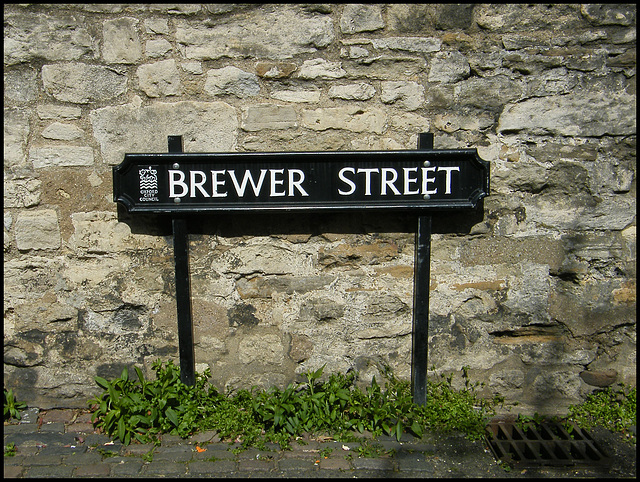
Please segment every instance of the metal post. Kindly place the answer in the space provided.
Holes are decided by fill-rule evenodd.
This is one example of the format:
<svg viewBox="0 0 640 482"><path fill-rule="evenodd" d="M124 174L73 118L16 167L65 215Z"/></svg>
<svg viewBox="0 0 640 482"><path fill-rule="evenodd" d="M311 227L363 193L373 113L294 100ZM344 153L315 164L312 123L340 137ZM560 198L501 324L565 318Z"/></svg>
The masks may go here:
<svg viewBox="0 0 640 482"><path fill-rule="evenodd" d="M195 383L195 362L191 304L189 262L189 251L187 221L185 217L173 216L172 221L174 248L175 277L178 331L181 382L192 387ZM183 152L182 136L168 136L168 150L172 153Z"/></svg>
<svg viewBox="0 0 640 482"><path fill-rule="evenodd" d="M412 360L411 383L414 404L425 405L427 398L428 343L429 309L430 261L431 239L431 216L425 215L419 215L417 221L417 228L415 238L414 271L414 292L412 338ZM418 149L423 150L433 149L433 133L420 133L418 139Z"/></svg>

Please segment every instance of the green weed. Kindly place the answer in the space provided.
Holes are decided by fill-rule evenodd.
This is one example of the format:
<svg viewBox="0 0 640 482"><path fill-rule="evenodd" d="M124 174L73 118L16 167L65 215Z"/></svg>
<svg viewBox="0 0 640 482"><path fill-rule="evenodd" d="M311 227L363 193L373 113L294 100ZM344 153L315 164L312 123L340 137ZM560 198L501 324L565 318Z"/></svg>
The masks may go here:
<svg viewBox="0 0 640 482"><path fill-rule="evenodd" d="M21 417L20 411L27 409L27 404L24 402L17 401L13 393L12 388L7 391L5 387L4 392L4 421L12 420L10 419L14 418L20 421Z"/></svg>

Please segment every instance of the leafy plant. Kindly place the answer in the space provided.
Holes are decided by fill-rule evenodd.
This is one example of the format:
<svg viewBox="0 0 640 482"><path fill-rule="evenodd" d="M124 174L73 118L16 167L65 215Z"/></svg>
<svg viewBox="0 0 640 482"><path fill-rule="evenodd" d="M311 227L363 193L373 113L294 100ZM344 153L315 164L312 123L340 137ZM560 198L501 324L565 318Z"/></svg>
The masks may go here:
<svg viewBox="0 0 640 482"><path fill-rule="evenodd" d="M13 442L9 442L4 448L4 456L8 457L12 457L16 455L16 450L15 443Z"/></svg>
<svg viewBox="0 0 640 482"><path fill-rule="evenodd" d="M208 391L204 389L209 372L199 375L194 386L190 387L180 381L179 368L170 361L165 366L159 361L152 366L156 373L156 380L150 381L146 380L141 370L136 366L137 382L129 378L128 369L124 368L120 377L110 382L101 377L95 377L96 383L106 391L99 397L89 400L89 404L95 407L92 417L93 424L108 434L117 436L126 446L134 439L142 443L157 442L157 436L162 432L186 437L196 430L198 420L204 419L206 407L212 405L218 397L218 392L211 386Z"/></svg>
<svg viewBox="0 0 640 482"><path fill-rule="evenodd" d="M156 375L155 380L146 380L139 368L135 368L137 380L131 379L126 368L120 377L112 381L96 376L96 383L104 390L103 394L89 401L94 409L92 420L96 426L127 444L135 440L145 443L156 442L161 434L168 433L185 437L197 431L215 429L222 440L241 443L234 450L240 451L250 446L263 448L266 442L276 442L283 448L289 447L291 441L304 433L330 433L342 441L355 441L357 433L369 432L375 437L385 433L399 439L408 430L420 438L425 429L440 430L463 430L472 440L481 437L487 417L491 413L493 401L480 400L474 392L476 386L469 384L467 370L462 370L466 388L461 393L453 389L450 376L437 383L430 383L427 405L423 407L413 404L409 382L399 380L389 373L383 387L374 379L364 391L356 386L357 373L334 373L321 383L324 367L303 374L307 382L289 384L284 390L275 387L265 390L255 388L224 394L206 384L211 372L196 375L196 384L191 388L180 381L179 368L170 361L166 364L158 361L152 365Z"/></svg>
<svg viewBox="0 0 640 482"><path fill-rule="evenodd" d="M24 402L17 401L13 393L12 388L7 391L5 387L4 392L4 420L6 421L14 418L20 421L21 417L20 411L21 411L27 408L27 404Z"/></svg>
<svg viewBox="0 0 640 482"><path fill-rule="evenodd" d="M610 387L595 392L589 395L584 402L578 405L571 405L566 420L566 427L568 431L572 431L571 421L584 430L589 430L596 426L602 426L614 432L618 432L627 435L628 441L635 442L635 435L627 433L628 427L636 425L636 387L627 388L622 383L618 388L614 389Z"/></svg>

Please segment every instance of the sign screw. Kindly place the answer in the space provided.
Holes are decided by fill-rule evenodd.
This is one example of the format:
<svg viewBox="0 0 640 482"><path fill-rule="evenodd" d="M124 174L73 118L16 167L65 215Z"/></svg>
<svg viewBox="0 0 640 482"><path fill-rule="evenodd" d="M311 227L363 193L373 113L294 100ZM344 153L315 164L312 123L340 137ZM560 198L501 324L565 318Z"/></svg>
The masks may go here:
<svg viewBox="0 0 640 482"><path fill-rule="evenodd" d="M174 169L179 169L179 167L180 167L178 163L174 163L173 166Z"/></svg>
<svg viewBox="0 0 640 482"><path fill-rule="evenodd" d="M429 167L431 165L430 161L426 160L428 161L424 161L423 165L426 167Z"/></svg>
<svg viewBox="0 0 640 482"><path fill-rule="evenodd" d="M425 194L424 196L423 194L423 198L424 200L428 200L430 199L430 195L429 194Z"/></svg>
<svg viewBox="0 0 640 482"><path fill-rule="evenodd" d="M174 203L178 204L179 203L181 202L181 199L179 198L174 198Z"/></svg>

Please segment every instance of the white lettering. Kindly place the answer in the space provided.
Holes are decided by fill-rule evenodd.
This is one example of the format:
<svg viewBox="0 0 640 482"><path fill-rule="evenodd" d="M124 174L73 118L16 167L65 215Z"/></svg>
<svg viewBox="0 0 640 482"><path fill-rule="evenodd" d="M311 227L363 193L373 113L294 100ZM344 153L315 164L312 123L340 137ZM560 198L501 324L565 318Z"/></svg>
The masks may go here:
<svg viewBox="0 0 640 482"><path fill-rule="evenodd" d="M196 197L196 189L202 193L206 197L210 197L208 193L204 189L202 186L206 181L206 174L201 171L190 171L190 197ZM196 176L200 177L200 181L196 181Z"/></svg>
<svg viewBox="0 0 640 482"><path fill-rule="evenodd" d="M381 195L387 195L387 187L391 188L395 195L399 195L401 194L393 184L397 179L398 175L395 169L387 168L382 168L381 171L382 176L381 187ZM392 173L392 178L389 180L387 174Z"/></svg>
<svg viewBox="0 0 640 482"><path fill-rule="evenodd" d="M423 195L427 194L432 195L437 193L437 187L432 190L428 190L428 184L436 181L436 177L430 178L428 175L429 171L434 172L435 175L436 166L431 167L425 167L421 168L423 177L422 180L422 193Z"/></svg>
<svg viewBox="0 0 640 482"><path fill-rule="evenodd" d="M378 173L380 169L374 168L361 168L357 170L357 173L365 173L365 195L367 196L371 196L371 173L375 172Z"/></svg>
<svg viewBox="0 0 640 482"><path fill-rule="evenodd" d="M419 188L414 191L410 189L410 184L419 182L417 178L411 178L410 175L411 172L417 173L418 167L414 167L412 168L403 168L404 174L404 185L403 194L406 195L419 194L420 192Z"/></svg>
<svg viewBox="0 0 640 482"><path fill-rule="evenodd" d="M185 175L182 171L174 170L169 170L169 198L179 198L185 196L188 192L188 187L186 183L184 183ZM175 189L176 185L182 189L182 191L179 195L175 193ZM176 179L175 175L178 175L180 178Z"/></svg>
<svg viewBox="0 0 640 482"><path fill-rule="evenodd" d="M224 176L225 170L215 170L217 171L211 170L212 178L212 197L226 197L228 193L224 192L218 192L218 186L225 186L225 181L223 178L222 180L218 179L219 174Z"/></svg>
<svg viewBox="0 0 640 482"><path fill-rule="evenodd" d="M301 185L305 178L304 172L298 169L290 169L288 173L289 175L289 189L288 193L289 197L294 196L294 188L298 190L302 196L309 196L309 194L305 191ZM299 179L295 180L295 175L297 175Z"/></svg>
<svg viewBox="0 0 640 482"><path fill-rule="evenodd" d="M256 197L258 197L265 177L267 172L267 169L261 169L260 175L257 186L254 181L250 171L246 170L243 180L241 185L239 185L233 169L228 171L237 193L239 197L243 197L246 187L248 181L250 182L253 190Z"/></svg>
<svg viewBox="0 0 640 482"><path fill-rule="evenodd" d="M456 167L440 167L439 166L438 171L445 171L446 173L445 184L446 185L445 194L451 194L451 183L452 185L451 172L454 171L460 171L460 167L458 166L454 166Z"/></svg>
<svg viewBox="0 0 640 482"><path fill-rule="evenodd" d="M345 191L338 189L338 193L345 196L350 195L354 193L356 189L356 184L352 180L345 177L344 173L349 172L355 175L355 168L349 167L345 167L339 171L338 175L339 179L345 183L345 184L349 185L350 189L349 191Z"/></svg>
<svg viewBox="0 0 640 482"><path fill-rule="evenodd" d="M270 169L271 187L270 196L273 197L285 196L286 194L284 191L280 192L276 192L276 185L284 185L284 180L280 179L276 179L276 174L284 174L284 169Z"/></svg>

